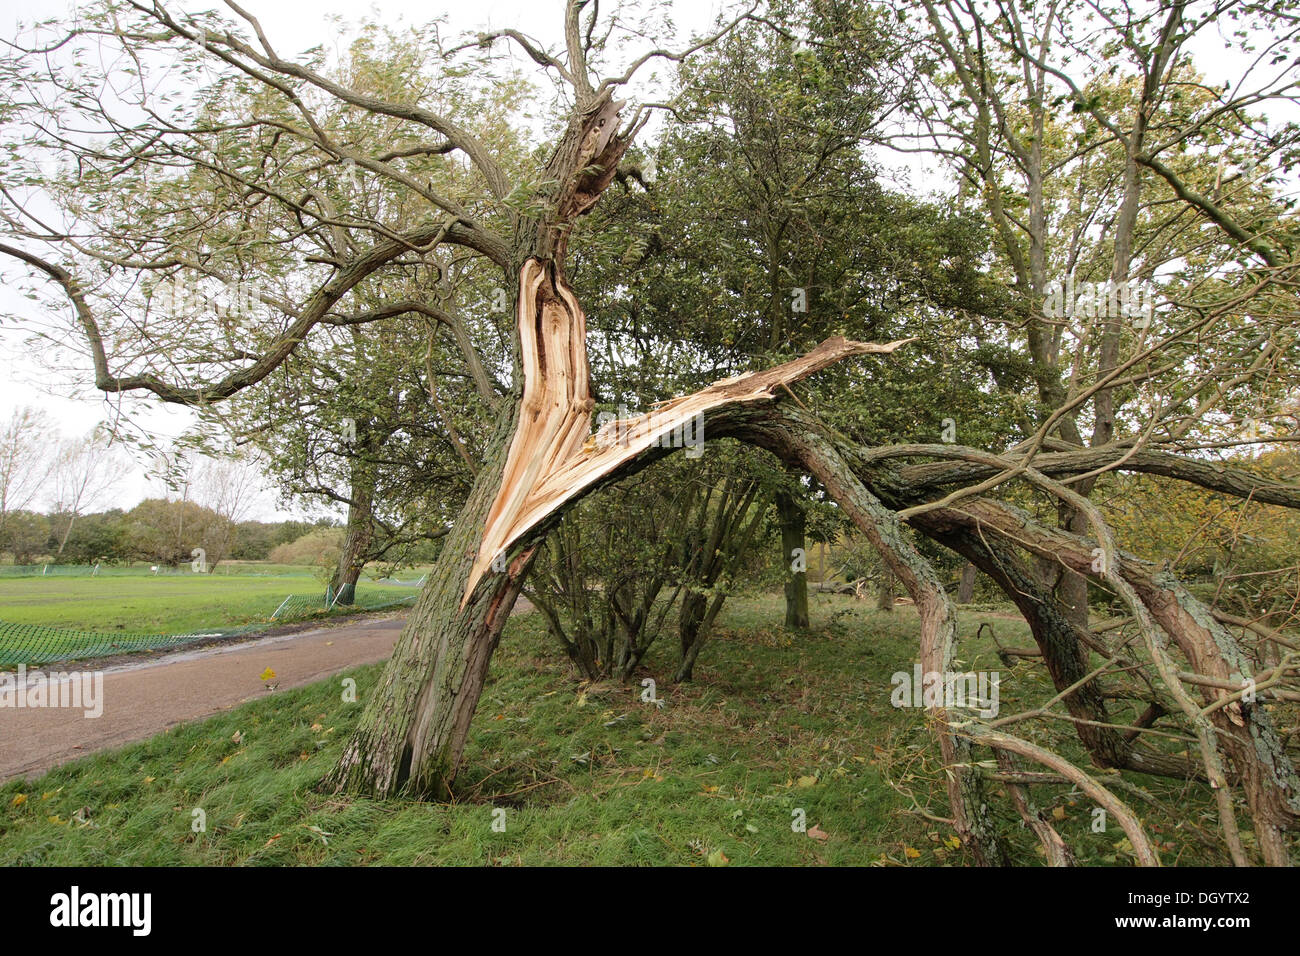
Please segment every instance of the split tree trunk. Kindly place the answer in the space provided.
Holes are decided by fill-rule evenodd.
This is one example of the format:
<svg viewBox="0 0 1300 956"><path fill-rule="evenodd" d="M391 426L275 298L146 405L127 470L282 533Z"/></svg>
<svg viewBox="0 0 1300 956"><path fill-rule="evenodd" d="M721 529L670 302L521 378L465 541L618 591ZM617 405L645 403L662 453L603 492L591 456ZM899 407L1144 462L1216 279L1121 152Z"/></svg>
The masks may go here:
<svg viewBox="0 0 1300 956"><path fill-rule="evenodd" d="M532 560L536 540L584 495L667 454L665 438L691 419L728 405L770 400L775 390L851 355L889 353L902 342L881 346L832 338L805 356L772 369L724 380L692 395L671 400L646 416L612 423L591 439L585 343L585 317L555 264L529 258L520 269L515 308L521 343L522 397L503 412L472 489L398 641L385 672L327 786L382 797L399 791L442 797L449 793L491 658Z"/></svg>

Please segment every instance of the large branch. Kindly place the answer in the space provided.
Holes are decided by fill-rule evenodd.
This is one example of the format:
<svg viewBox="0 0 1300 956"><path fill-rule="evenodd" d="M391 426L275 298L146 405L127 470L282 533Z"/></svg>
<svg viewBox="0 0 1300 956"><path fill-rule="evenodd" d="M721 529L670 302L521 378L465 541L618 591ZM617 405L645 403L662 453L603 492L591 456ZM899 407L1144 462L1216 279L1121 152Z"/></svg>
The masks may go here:
<svg viewBox="0 0 1300 956"><path fill-rule="evenodd" d="M1061 452L1040 454L1032 459L1034 470L1053 477L1067 477L1106 468L1127 472L1154 474L1189 482L1210 490L1268 504L1300 510L1300 486L1211 461L1193 459L1156 450L1134 450L1121 444ZM948 485L965 485L997 475L1000 468L971 460L910 465L899 469L898 476L918 493ZM952 453L954 445L919 445L871 450L871 459ZM1007 468L1013 467L1017 460L1009 458Z"/></svg>
<svg viewBox="0 0 1300 956"><path fill-rule="evenodd" d="M96 387L106 392L149 391L167 402L196 405L221 400L261 381L288 358L316 325L323 322L337 302L362 280L408 250L446 241L460 241L498 261L506 261L509 253L501 247L480 248L482 236L464 229L456 221L433 223L398 239L382 241L337 271L308 297L290 325L252 363L212 383L189 387L170 383L151 373L116 375L110 369L102 331L82 285L69 270L23 249L0 243L0 252L11 256L46 274L61 286L72 303L91 354Z"/></svg>
<svg viewBox="0 0 1300 956"><path fill-rule="evenodd" d="M909 339L882 345L849 341L841 337L827 339L807 355L771 369L723 380L691 395L675 398L641 417L607 423L596 436L590 436L592 402L585 343L585 317L571 290L539 259L529 259L521 269L517 313L523 375L523 401L498 492L486 520L482 541L464 592L463 607L486 570L497 556L597 483L653 447L664 447L666 437L680 445L688 421L696 440L705 412L728 405L772 398L778 389L852 355L889 353Z"/></svg>

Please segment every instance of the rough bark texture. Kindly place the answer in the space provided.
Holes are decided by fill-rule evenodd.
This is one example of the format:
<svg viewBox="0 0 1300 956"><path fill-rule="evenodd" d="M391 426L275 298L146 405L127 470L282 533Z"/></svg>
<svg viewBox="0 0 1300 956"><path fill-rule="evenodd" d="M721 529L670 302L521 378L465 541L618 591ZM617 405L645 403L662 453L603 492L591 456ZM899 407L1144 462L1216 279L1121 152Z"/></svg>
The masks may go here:
<svg viewBox="0 0 1300 956"><path fill-rule="evenodd" d="M507 413L485 458L475 484L410 615L372 699L361 701L366 710L327 784L332 788L386 798L405 788L412 794L445 797L460 758L491 656L514 603L532 555L527 549L506 565L507 571L490 574L461 608L462 594L505 460L506 443L513 426L513 414Z"/></svg>
<svg viewBox="0 0 1300 956"><path fill-rule="evenodd" d="M919 515L914 524L929 537L967 558L982 571L990 576L1015 604L1028 623L1056 691L1061 692L1080 684L1062 700L1071 716L1077 719L1076 730L1094 765L1103 768L1124 768L1167 776L1187 778L1199 775L1196 766L1186 759L1136 747L1113 727L1101 726L1112 722L1100 682L1095 679L1081 683L1090 671L1087 649L1088 633L1079 629L1051 591L1044 587L1006 538L970 532L952 532L943 521L928 515Z"/></svg>
<svg viewBox="0 0 1300 956"><path fill-rule="evenodd" d="M806 630L809 626L808 593L806 567L806 542L805 538L806 514L792 494L782 491L777 493L776 499L778 518L782 542L782 559L785 565L785 590L786 604L785 625L790 628ZM792 570L795 553L803 555L804 570Z"/></svg>
<svg viewBox="0 0 1300 956"><path fill-rule="evenodd" d="M344 545L334 585L337 605L352 605L355 601L355 588L367 558L373 537L373 512L374 480L370 469L364 461L354 460L351 467L351 483L348 513Z"/></svg>
<svg viewBox="0 0 1300 956"><path fill-rule="evenodd" d="M962 605L970 604L973 599L976 580L978 570L973 563L967 562L962 568L960 575L957 598L957 604Z"/></svg>

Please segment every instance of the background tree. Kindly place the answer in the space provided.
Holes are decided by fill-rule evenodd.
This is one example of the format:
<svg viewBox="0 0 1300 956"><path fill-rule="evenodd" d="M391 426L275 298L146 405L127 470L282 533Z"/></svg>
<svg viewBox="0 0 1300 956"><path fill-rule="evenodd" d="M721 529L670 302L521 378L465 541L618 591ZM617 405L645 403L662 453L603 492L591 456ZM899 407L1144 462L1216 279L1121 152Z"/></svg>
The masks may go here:
<svg viewBox="0 0 1300 956"><path fill-rule="evenodd" d="M51 424L47 417L34 408L25 407L15 410L0 435L0 535L4 534L11 515L25 510L44 493L51 463Z"/></svg>
<svg viewBox="0 0 1300 956"><path fill-rule="evenodd" d="M75 522L86 512L100 507L125 476L129 464L104 430L97 429L84 436L61 443L51 472L52 500L57 539L56 557L63 555Z"/></svg>

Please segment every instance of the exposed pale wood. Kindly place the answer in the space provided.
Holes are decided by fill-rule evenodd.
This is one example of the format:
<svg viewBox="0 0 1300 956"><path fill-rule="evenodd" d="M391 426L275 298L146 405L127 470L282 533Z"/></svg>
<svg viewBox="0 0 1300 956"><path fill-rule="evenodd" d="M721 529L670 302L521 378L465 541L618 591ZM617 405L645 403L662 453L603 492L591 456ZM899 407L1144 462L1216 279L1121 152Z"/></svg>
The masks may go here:
<svg viewBox="0 0 1300 956"><path fill-rule="evenodd" d="M700 423L705 412L728 404L773 398L776 390L853 355L889 353L911 339L882 344L854 342L841 337L828 338L805 356L772 368L719 381L698 392L659 403L644 416L607 423L595 436L591 436L591 399L585 341L585 316L570 289L541 261L530 258L520 270L518 312L524 395L519 422L512 440L500 487L485 524L482 541L463 594L462 608L497 555L504 554L516 541L593 483L674 433L688 422Z"/></svg>

